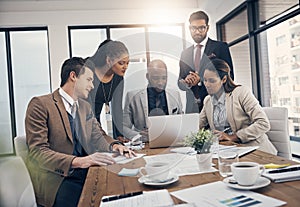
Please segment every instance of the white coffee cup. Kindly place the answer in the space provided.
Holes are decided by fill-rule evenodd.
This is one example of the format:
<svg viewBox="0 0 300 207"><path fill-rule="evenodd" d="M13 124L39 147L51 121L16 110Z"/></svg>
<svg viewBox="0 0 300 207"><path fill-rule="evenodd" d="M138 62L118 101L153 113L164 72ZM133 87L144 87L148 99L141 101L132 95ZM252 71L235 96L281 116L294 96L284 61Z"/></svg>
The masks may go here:
<svg viewBox="0 0 300 207"><path fill-rule="evenodd" d="M139 171L141 175L145 177L147 180L154 181L163 181L167 179L169 174L169 163L165 162L150 162L145 165L145 167L141 167ZM143 172L146 171L146 174Z"/></svg>
<svg viewBox="0 0 300 207"><path fill-rule="evenodd" d="M259 163L251 162L236 162L238 163L234 163L231 165L231 169L233 174L234 179L236 180L239 185L246 186L250 186L255 184L257 180L265 170L264 166L257 164Z"/></svg>

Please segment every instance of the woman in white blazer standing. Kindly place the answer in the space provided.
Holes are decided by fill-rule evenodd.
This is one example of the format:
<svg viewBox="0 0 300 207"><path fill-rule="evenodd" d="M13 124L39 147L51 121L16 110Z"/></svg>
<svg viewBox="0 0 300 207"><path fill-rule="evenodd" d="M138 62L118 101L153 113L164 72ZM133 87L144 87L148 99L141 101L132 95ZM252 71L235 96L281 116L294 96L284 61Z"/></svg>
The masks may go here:
<svg viewBox="0 0 300 207"><path fill-rule="evenodd" d="M277 150L270 141L266 133L270 128L270 124L268 119L258 101L248 87L235 84L229 75L230 73L230 67L225 61L215 58L205 66L204 77L204 83L209 95L204 100L204 106L200 114L200 122L199 127L201 128L209 126L213 131L219 135L219 141L230 141L240 143L247 146L259 146L259 150L261 150L273 154L277 154Z"/></svg>

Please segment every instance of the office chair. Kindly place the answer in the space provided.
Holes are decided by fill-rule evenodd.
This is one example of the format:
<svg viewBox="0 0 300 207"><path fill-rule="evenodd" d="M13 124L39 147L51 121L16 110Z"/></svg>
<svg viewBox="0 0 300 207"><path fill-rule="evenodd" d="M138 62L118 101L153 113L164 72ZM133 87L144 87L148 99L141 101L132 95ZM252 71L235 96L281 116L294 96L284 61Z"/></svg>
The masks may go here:
<svg viewBox="0 0 300 207"><path fill-rule="evenodd" d="M263 109L268 117L271 125L271 129L267 133L268 136L270 140L277 150L278 154L276 155L289 159L293 158L292 157L291 153L290 140L288 126L288 112L287 108L281 107L263 107Z"/></svg>
<svg viewBox="0 0 300 207"><path fill-rule="evenodd" d="M24 162L26 162L26 158L28 154L28 147L26 143L26 136L18 136L14 138L14 146L15 144L16 155L21 157L22 158Z"/></svg>
<svg viewBox="0 0 300 207"><path fill-rule="evenodd" d="M9 157L0 157L0 206L7 207L37 207L33 186L30 177L30 176L24 163L21 157L15 156L11 156Z"/></svg>

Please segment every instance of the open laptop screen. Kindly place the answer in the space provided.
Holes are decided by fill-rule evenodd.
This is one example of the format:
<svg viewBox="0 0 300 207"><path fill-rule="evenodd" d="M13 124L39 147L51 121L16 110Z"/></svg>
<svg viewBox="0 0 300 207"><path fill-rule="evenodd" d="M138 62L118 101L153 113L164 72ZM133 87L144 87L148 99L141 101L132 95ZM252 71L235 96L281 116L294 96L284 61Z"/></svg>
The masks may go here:
<svg viewBox="0 0 300 207"><path fill-rule="evenodd" d="M199 128L199 113L194 113L192 114L184 114L172 115L156 116L152 116L148 117L149 125L148 131L149 139L149 147L154 148L174 146L182 146L182 142L186 135L190 134L192 132L197 132Z"/></svg>

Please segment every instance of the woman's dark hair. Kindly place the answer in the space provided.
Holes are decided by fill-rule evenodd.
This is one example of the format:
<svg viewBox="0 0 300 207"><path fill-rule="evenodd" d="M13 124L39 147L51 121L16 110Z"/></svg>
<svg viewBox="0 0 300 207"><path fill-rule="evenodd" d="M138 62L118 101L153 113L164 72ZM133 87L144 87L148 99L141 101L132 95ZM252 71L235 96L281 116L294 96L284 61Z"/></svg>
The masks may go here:
<svg viewBox="0 0 300 207"><path fill-rule="evenodd" d="M111 60L118 59L124 54L129 54L127 47L121 42L119 41L115 41L107 39L100 44L96 52L95 53L90 59L95 65L95 67L102 67L106 65L106 60L108 56Z"/></svg>
<svg viewBox="0 0 300 207"><path fill-rule="evenodd" d="M209 63L205 66L204 70L208 70L213 72L217 74L220 78L222 80L226 75L227 77L225 84L224 82L223 84L225 93L228 93L233 91L236 87L240 86L241 85L236 85L230 76L230 67L227 63L227 62L221 59L216 58L212 58Z"/></svg>
<svg viewBox="0 0 300 207"><path fill-rule="evenodd" d="M79 57L72 57L72 58L65 60L62 66L61 71L61 82L60 86L62 87L67 81L71 72L74 71L77 77L85 72L85 68L84 65L86 61L83 58Z"/></svg>

